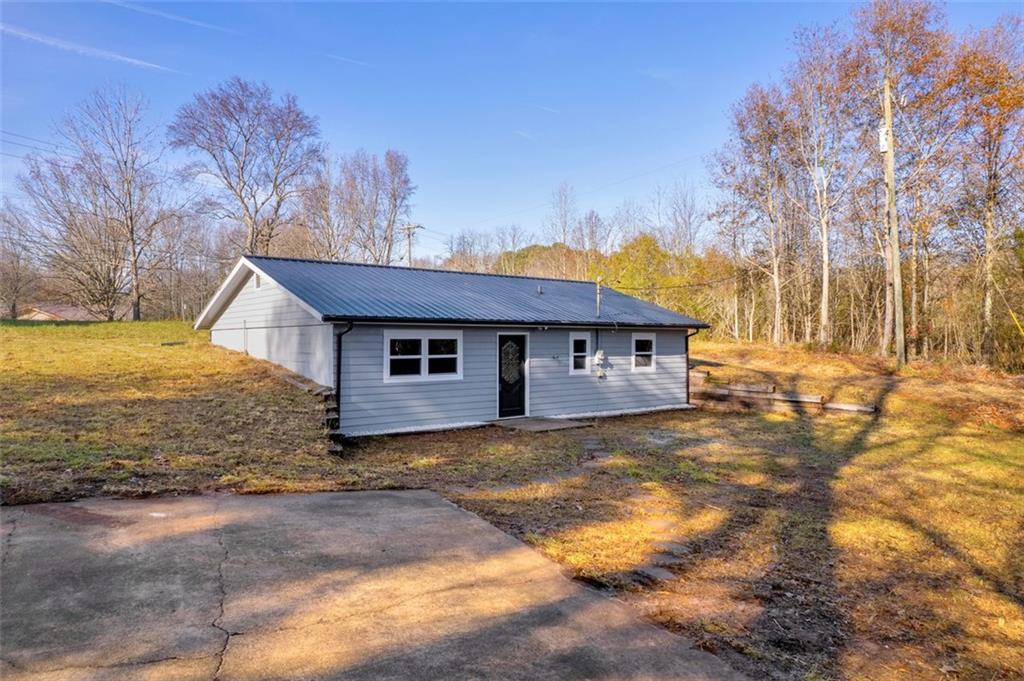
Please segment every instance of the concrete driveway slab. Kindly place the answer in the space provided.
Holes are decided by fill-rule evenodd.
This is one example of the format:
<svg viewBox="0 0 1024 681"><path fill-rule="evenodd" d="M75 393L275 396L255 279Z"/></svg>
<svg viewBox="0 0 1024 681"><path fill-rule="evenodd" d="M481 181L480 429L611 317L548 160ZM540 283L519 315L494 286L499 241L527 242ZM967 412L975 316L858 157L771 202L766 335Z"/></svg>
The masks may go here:
<svg viewBox="0 0 1024 681"><path fill-rule="evenodd" d="M307 679L741 679L727 664L643 620L629 607L564 577L557 565L482 520L426 490L261 496L213 496L127 501L104 500L3 508L3 563L0 578L0 669L5 679L63 681L86 679L173 679L274 680Z"/></svg>

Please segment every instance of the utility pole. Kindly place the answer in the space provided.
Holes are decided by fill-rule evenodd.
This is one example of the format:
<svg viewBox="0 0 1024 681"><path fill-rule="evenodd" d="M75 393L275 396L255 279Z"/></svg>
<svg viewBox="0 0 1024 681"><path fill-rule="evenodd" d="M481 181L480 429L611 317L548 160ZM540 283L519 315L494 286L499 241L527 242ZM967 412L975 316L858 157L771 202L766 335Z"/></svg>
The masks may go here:
<svg viewBox="0 0 1024 681"><path fill-rule="evenodd" d="M895 172L895 142L893 126L891 79L887 69L883 79L883 119L884 137L881 138L884 156L884 173L886 188L888 248L893 282L894 335L897 364L899 368L906 364L906 346L905 333L898 217L896 201Z"/></svg>
<svg viewBox="0 0 1024 681"><path fill-rule="evenodd" d="M411 223L407 223L400 227L400 228L405 234L407 242L407 266L412 268L413 262L412 249L413 235L416 230L423 229L422 225Z"/></svg>

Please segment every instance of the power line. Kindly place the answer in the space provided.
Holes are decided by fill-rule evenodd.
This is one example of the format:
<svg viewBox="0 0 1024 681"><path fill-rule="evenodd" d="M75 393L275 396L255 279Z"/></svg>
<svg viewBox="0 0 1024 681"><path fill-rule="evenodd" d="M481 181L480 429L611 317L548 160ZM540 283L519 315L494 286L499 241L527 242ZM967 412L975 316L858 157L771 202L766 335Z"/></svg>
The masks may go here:
<svg viewBox="0 0 1024 681"><path fill-rule="evenodd" d="M43 159L46 163L51 164L66 170L75 170L77 166L56 162L52 157L57 157L63 160L76 162L80 160L77 156L73 156L69 154L45 150L32 147L33 149L50 155L50 158ZM176 171L165 166L156 166L156 169L150 169L151 172L167 179L176 180L180 179L181 175ZM0 155L6 156L20 160L24 162L29 160L26 156L0 151ZM219 186L199 179L198 181L209 186Z"/></svg>
<svg viewBox="0 0 1024 681"><path fill-rule="evenodd" d="M628 287L618 286L612 284L608 285L617 290L634 290L638 291L683 289L704 287L711 286L715 284L734 280L734 276L729 276L713 280L708 281L674 285L654 286Z"/></svg>
<svg viewBox="0 0 1024 681"><path fill-rule="evenodd" d="M448 243L447 238L451 238L444 234L440 232L433 232L436 234L440 234L447 237L446 239L440 238L429 233L422 234L423 238L431 239L438 243L443 245L447 245ZM423 232L427 232L432 231L427 228L423 228Z"/></svg>
<svg viewBox="0 0 1024 681"><path fill-rule="evenodd" d="M416 230L423 229L421 225L413 223L408 223L401 226L400 230L404 232L407 240L407 261L408 267L413 267L413 255L412 251L413 241L413 236Z"/></svg>
<svg viewBox="0 0 1024 681"><path fill-rule="evenodd" d="M0 140L0 143L16 145L37 151L57 155L65 155L52 149L45 149L37 146L14 140Z"/></svg>
<svg viewBox="0 0 1024 681"><path fill-rule="evenodd" d="M0 129L0 133L10 136L16 137L30 141L44 144L58 148L70 149L70 147L54 142L22 134L7 130Z"/></svg>

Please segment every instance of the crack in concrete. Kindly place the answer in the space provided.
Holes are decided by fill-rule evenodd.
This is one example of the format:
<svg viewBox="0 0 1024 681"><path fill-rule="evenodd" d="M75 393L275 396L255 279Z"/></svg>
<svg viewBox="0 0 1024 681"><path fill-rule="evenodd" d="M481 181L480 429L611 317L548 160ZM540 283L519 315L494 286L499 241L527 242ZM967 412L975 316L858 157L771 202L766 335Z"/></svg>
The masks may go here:
<svg viewBox="0 0 1024 681"><path fill-rule="evenodd" d="M10 521L10 529L7 533L4 539L3 546L2 555L0 555L0 569L5 568L10 552L14 534L18 523L18 518L16 514Z"/></svg>
<svg viewBox="0 0 1024 681"><path fill-rule="evenodd" d="M94 664L66 665L55 667L37 667L18 664L7 658L0 658L0 661L19 671L33 674L50 673L74 670L105 669L113 669L137 667L172 661L198 661L213 658L213 654L194 656L169 656L150 659L107 664Z"/></svg>
<svg viewBox="0 0 1024 681"><path fill-rule="evenodd" d="M218 606L218 613L210 625L224 634L224 640L220 649L214 656L219 660L213 676L213 681L217 681L220 677L227 649L233 633L220 625L220 621L223 617L226 597L226 591L224 575L224 566L229 556L229 551L224 541L223 532L218 532L217 539L223 553L218 563L218 585L220 594Z"/></svg>

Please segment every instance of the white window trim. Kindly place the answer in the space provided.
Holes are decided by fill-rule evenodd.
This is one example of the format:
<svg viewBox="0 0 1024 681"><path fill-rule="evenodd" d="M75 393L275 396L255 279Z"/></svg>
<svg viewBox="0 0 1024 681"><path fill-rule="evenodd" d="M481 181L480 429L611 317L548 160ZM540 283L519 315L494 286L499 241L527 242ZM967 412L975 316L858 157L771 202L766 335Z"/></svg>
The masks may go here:
<svg viewBox="0 0 1024 681"><path fill-rule="evenodd" d="M253 289L257 290L261 289L262 285L261 276L259 273L254 273L253 278Z"/></svg>
<svg viewBox="0 0 1024 681"><path fill-rule="evenodd" d="M591 372L591 336L590 332L569 332L569 375L589 375ZM586 340L586 360L585 369L574 369L574 363L575 356L580 353L574 353L574 342L577 340Z"/></svg>
<svg viewBox="0 0 1024 681"><path fill-rule="evenodd" d="M656 333L641 333L637 332L632 334L631 343L631 371L639 373L649 373L655 371L657 362ZM651 358L651 365L648 367L636 367L636 340L650 340L652 345Z"/></svg>
<svg viewBox="0 0 1024 681"><path fill-rule="evenodd" d="M461 330L451 330L385 329L383 335L383 383L421 383L463 380L463 361L464 353L463 334ZM421 354L417 356L401 356L408 359L419 358L421 374L417 375L390 376L390 347L392 339L419 339L421 343ZM454 355L432 355L436 358L446 358L455 357L457 369L455 374L427 374L429 363L429 342L431 338L457 339L458 352Z"/></svg>

